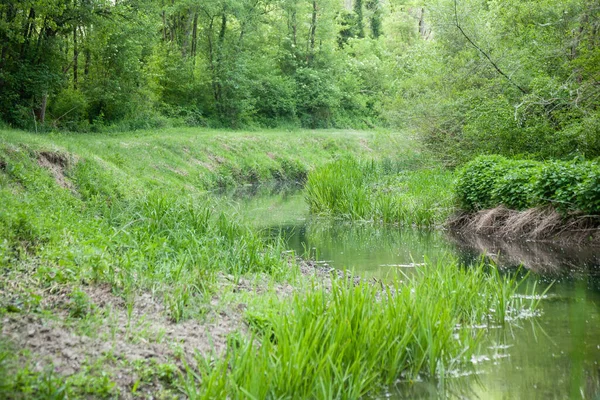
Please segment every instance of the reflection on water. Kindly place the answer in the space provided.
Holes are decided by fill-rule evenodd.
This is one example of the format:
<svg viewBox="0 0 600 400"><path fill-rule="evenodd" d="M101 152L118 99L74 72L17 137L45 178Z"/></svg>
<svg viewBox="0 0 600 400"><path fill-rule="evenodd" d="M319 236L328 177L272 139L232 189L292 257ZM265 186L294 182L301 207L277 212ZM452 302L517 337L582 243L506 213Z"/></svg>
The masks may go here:
<svg viewBox="0 0 600 400"><path fill-rule="evenodd" d="M560 243L546 242L537 242L525 240L517 240L509 241L504 239L485 236L454 234L450 233L448 236L452 242L456 244L460 252L467 255L476 256L486 254L489 259L502 266L513 267L524 265L530 270L542 275L558 277L570 274L598 274L600 263L600 248L573 245L569 246Z"/></svg>
<svg viewBox="0 0 600 400"><path fill-rule="evenodd" d="M317 221L308 219L302 223L290 224L270 228L271 235L277 234L282 235L287 239L288 247L300 254L307 255L311 258L328 263L338 268L353 270L369 277L387 278L391 274L396 274L400 268L409 273L412 269L422 267L425 258L431 261L435 261L451 253L453 248L452 244L444 240L441 233L433 231L428 232L413 230L400 230L396 228L326 221Z"/></svg>
<svg viewBox="0 0 600 400"><path fill-rule="evenodd" d="M541 304L542 316L500 328L487 329L486 339L471 366L460 371L448 371L442 380L398 384L376 398L405 398L558 399L575 398L600 399L600 248L571 248L550 243L516 242L504 242L483 237L455 237L446 233L314 220L308 219L306 206L300 193L290 191L246 198L236 203L237 211L257 225L265 228L270 235L280 234L285 236L289 247L299 254L307 253L338 268L345 268L369 276L376 276L383 279L400 271L407 273L421 267L424 258L435 262L450 254L468 264L478 260L485 251L487 257L506 270L522 264L532 272L527 283L537 282L540 294L549 283L554 282Z"/></svg>

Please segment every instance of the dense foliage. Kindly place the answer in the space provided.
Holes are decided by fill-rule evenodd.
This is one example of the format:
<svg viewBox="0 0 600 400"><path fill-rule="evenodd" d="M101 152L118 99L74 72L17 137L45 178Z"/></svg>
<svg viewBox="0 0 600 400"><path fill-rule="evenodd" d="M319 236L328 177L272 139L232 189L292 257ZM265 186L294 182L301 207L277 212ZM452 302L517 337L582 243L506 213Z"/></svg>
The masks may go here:
<svg viewBox="0 0 600 400"><path fill-rule="evenodd" d="M498 153L508 156L524 154L541 158L569 158L575 155L594 157L600 154L600 123L598 72L600 51L599 19L600 5L597 0L513 0L491 1L469 0L436 0L426 2L432 38L411 46L399 59L400 78L396 81L394 106L395 120L401 125L417 129L423 138L453 163L465 161L480 153Z"/></svg>
<svg viewBox="0 0 600 400"><path fill-rule="evenodd" d="M378 0L370 1L358 20L337 1L244 0L172 1L127 0L114 2L107 0L31 0L22 2L0 1L0 87L1 93L0 114L3 120L13 125L33 128L38 123L75 130L87 130L93 125L120 123L125 129L165 125L168 117L172 123L191 125L222 125L226 126L257 125L269 126L287 124L315 127L372 125L377 116L378 78L367 75L380 63L377 45L356 47L352 41L356 36L367 42L379 36L380 5ZM371 34L366 29L355 30L357 25L373 27Z"/></svg>
<svg viewBox="0 0 600 400"><path fill-rule="evenodd" d="M467 210L479 210L503 205L511 209L519 210L541 206L551 206L564 212L581 212L594 215L600 215L600 166L597 161L541 162L510 160L500 156L481 156L463 167L458 176L456 191L458 199L462 207Z"/></svg>
<svg viewBox="0 0 600 400"><path fill-rule="evenodd" d="M599 110L600 6L597 0L517 0L495 1L467 0L369 0L217 0L203 1L95 0L5 1L0 2L0 114L3 121L17 127L86 130L113 124L126 129L164 125L354 127L383 124L415 131L451 163L464 161L481 152L514 155L526 153L538 157L597 156L600 152Z"/></svg>

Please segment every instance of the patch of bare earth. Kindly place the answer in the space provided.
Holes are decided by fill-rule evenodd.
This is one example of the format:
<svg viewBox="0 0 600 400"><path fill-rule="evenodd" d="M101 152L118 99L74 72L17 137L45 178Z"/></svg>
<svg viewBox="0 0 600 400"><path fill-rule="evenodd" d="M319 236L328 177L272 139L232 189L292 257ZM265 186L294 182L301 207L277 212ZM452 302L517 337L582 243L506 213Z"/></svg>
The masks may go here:
<svg viewBox="0 0 600 400"><path fill-rule="evenodd" d="M118 389L120 398L152 397L154 393L165 392L178 396L176 389L157 378L150 381L141 378L135 365L146 364L152 367L161 364L174 365L183 373L185 364L193 366L198 355L208 358L217 357L225 352L229 335L235 332L245 334L249 331L245 321L246 304L239 302L223 302L219 295L213 296L208 305L209 310L202 320L189 319L178 323L173 322L164 304L149 293L139 293L129 300L114 294L110 285L94 285L84 286L56 285L42 288L32 279L30 271L0 278L0 307L22 303L25 297L37 297L41 299L36 307L25 306L4 314L0 323L0 335L14 344L16 348L29 351L36 370L43 371L50 368L59 375L66 377L79 373L88 366L100 363L103 372L107 372ZM261 281L242 278L234 281L223 275L218 278L221 288L230 287L234 292L250 292L258 294L273 290L279 298L289 297L299 289L289 282L276 283L269 287ZM333 277L345 277L357 284L361 278L352 277L325 264L301 260L298 264L301 275L314 278L319 285L330 288ZM73 310L83 306L77 303L75 292L84 292L83 315L73 316Z"/></svg>
<svg viewBox="0 0 600 400"><path fill-rule="evenodd" d="M1 335L19 348L29 350L36 369L42 371L50 367L58 374L67 377L79 372L86 366L100 360L103 370L107 372L118 388L121 398L130 398L135 384L138 393L152 394L165 389L160 380L139 383L140 377L134 368L136 364L147 362L153 364L173 364L182 369L184 362L193 366L196 354L209 357L223 353L226 347L227 337L232 332L246 330L243 320L243 307L219 311L215 306L202 321L190 320L177 323L172 322L164 306L148 293L138 294L129 306L124 299L113 294L110 286L80 286L92 306L89 316L74 318L69 314L73 301L72 295L73 288L67 286L55 287L51 290L39 293L43 300L41 306L45 313L22 312L4 314L1 323ZM10 296L3 292L2 303L11 303Z"/></svg>
<svg viewBox="0 0 600 400"><path fill-rule="evenodd" d="M54 178L57 184L62 187L73 191L74 187L70 180L66 177L65 170L70 166L71 161L68 155L58 152L44 151L40 151L37 156L38 165L48 170Z"/></svg>

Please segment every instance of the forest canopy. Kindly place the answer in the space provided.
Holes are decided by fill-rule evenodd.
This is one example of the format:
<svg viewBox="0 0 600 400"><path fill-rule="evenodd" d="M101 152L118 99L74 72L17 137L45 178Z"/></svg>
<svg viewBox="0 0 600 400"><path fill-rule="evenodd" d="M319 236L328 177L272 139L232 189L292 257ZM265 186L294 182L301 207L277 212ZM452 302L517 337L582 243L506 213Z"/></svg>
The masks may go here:
<svg viewBox="0 0 600 400"><path fill-rule="evenodd" d="M122 130L165 126L355 128L389 127L414 131L435 149L442 149L450 163L462 162L479 153L499 153L510 156L526 155L541 158L597 157L600 153L600 32L600 2L594 0L199 0L0 0L0 117L6 125L26 129L99 130L110 125Z"/></svg>

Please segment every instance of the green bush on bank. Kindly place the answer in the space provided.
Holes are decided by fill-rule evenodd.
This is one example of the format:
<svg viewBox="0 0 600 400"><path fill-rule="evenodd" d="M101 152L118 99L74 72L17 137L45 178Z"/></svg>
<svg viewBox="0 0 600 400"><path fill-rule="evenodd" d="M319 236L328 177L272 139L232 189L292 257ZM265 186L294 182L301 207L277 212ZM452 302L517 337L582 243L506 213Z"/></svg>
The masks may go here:
<svg viewBox="0 0 600 400"><path fill-rule="evenodd" d="M525 160L511 160L494 154L493 156L481 156L464 166L458 175L458 181L455 189L460 206L469 211L491 208L502 205L517 210L550 205L562 212L581 212L595 215L600 213L600 166L597 161L562 161L540 162Z"/></svg>

